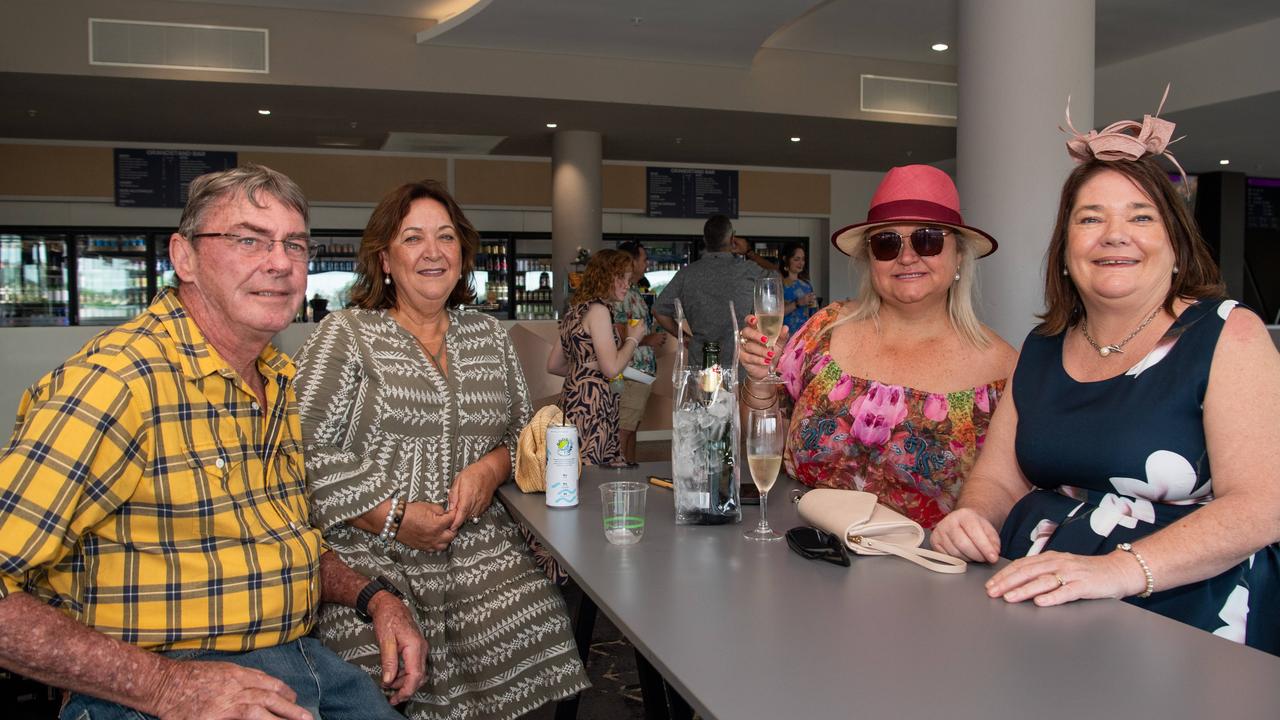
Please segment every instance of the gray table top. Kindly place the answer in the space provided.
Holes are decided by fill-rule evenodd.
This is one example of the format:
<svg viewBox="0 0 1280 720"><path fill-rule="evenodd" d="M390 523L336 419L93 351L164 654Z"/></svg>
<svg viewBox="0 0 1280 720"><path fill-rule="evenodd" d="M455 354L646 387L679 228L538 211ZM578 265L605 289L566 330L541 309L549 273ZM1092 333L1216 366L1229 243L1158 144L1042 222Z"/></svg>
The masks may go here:
<svg viewBox="0 0 1280 720"><path fill-rule="evenodd" d="M1050 609L987 599L982 586L994 569L973 564L964 575L938 575L893 557L855 557L851 568L800 558L781 541L764 544L743 539L741 534L758 520L758 508L747 506L743 524L713 527L675 525L672 491L650 485L644 539L629 548L609 545L602 534L600 482L670 475L667 463L646 463L634 470L586 469L580 489L581 505L570 509L547 509L542 494L524 495L510 482L499 493L512 514L542 541L583 589L705 719L729 720L760 718L911 718L949 720L1000 718L1070 719L1109 718L1280 718L1280 658L1247 648L1118 601L1088 601ZM788 496L795 482L781 477L769 497L770 523L781 532L801 523Z"/></svg>

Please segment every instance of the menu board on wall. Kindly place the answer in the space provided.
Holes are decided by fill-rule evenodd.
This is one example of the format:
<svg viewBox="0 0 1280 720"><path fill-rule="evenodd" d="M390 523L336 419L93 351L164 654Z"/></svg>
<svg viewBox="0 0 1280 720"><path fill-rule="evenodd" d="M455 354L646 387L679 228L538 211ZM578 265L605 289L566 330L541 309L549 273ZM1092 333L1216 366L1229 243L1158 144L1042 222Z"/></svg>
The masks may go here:
<svg viewBox="0 0 1280 720"><path fill-rule="evenodd" d="M1280 179L1250 177L1246 180L1246 227L1251 230L1259 230L1280 231Z"/></svg>
<svg viewBox="0 0 1280 720"><path fill-rule="evenodd" d="M237 167L237 153L220 151L116 148L114 152L115 205L121 207L181 208L185 205L190 181L202 174Z"/></svg>
<svg viewBox="0 0 1280 720"><path fill-rule="evenodd" d="M651 217L680 218L704 218L721 213L735 219L738 215L738 172L733 170L721 170L680 168L646 167L647 215Z"/></svg>

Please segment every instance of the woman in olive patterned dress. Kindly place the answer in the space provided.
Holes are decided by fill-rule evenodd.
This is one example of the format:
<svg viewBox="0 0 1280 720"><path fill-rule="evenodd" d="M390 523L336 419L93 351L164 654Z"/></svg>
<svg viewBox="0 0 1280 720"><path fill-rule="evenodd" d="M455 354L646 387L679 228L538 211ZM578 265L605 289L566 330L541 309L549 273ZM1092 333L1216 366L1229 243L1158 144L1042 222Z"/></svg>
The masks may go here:
<svg viewBox="0 0 1280 720"><path fill-rule="evenodd" d="M424 180L395 189L374 211L362 240L353 308L328 315L300 351L297 383L313 517L330 547L361 574L383 577L404 594L428 642L427 680L404 709L412 720L479 718L500 720L518 717L549 701L573 695L587 686L561 595L535 565L518 527L501 504L492 502L497 487L509 479L518 432L531 415L525 379L508 337L493 317L459 307L473 296L469 281L479 237L442 185ZM328 646L378 679L381 675L379 651L371 626L352 609L328 603L321 608L317 634ZM397 532L391 510L405 508Z"/></svg>

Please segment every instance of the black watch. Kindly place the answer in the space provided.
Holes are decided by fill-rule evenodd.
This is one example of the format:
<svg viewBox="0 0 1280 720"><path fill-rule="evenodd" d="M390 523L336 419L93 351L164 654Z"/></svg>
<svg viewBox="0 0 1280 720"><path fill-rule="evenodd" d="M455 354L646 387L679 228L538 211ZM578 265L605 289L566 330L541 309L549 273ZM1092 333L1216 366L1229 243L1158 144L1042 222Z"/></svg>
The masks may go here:
<svg viewBox="0 0 1280 720"><path fill-rule="evenodd" d="M368 604L377 593L384 590L403 600L403 595L394 584L381 575L373 579L360 591L355 604L355 610L365 622L372 622L372 618L368 611Z"/></svg>

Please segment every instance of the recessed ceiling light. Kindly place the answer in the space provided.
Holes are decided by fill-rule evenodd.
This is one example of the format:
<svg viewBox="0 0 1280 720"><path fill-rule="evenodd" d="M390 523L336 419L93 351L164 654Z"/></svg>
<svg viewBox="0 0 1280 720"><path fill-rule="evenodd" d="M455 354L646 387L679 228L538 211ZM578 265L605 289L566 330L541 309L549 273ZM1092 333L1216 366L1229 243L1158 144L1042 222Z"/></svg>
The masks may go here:
<svg viewBox="0 0 1280 720"><path fill-rule="evenodd" d="M546 127L550 129L554 129L558 127L558 124L553 122L548 122L550 123L546 123Z"/></svg>
<svg viewBox="0 0 1280 720"><path fill-rule="evenodd" d="M1230 160L1228 159L1223 159L1219 161L1219 164L1224 166L1230 164Z"/></svg>
<svg viewBox="0 0 1280 720"><path fill-rule="evenodd" d="M949 45L942 43L936 43L931 46L931 49L937 52L943 52L949 49Z"/></svg>
<svg viewBox="0 0 1280 720"><path fill-rule="evenodd" d="M260 109L257 111L259 115L268 116L272 114L272 111L268 109Z"/></svg>
<svg viewBox="0 0 1280 720"><path fill-rule="evenodd" d="M801 138L797 136L793 136L789 138L792 143L797 143L801 141Z"/></svg>

